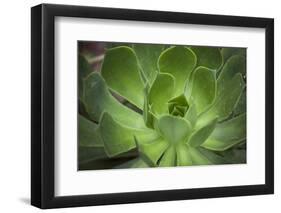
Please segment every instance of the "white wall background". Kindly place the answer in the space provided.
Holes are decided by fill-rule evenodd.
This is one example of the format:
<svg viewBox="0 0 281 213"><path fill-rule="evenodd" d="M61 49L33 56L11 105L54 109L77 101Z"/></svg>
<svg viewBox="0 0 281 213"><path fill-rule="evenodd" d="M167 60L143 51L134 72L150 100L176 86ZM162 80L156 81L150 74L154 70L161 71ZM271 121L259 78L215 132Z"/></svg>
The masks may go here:
<svg viewBox="0 0 281 213"><path fill-rule="evenodd" d="M0 212L38 212L41 211L29 205L30 189L30 7L43 2L35 0L23 1L10 0L1 2L0 19L0 92L1 96L0 113L0 162L1 166L0 185ZM189 212L229 212L277 212L281 207L281 139L281 116L281 98L280 93L281 75L280 71L281 65L279 60L281 53L281 17L279 1L275 0L254 1L238 0L231 1L219 0L197 0L193 1L185 0L174 0L170 1L156 0L152 1L112 0L82 0L78 1L70 0L60 0L54 1L45 0L44 3L77 4L93 6L118 7L129 8L188 12L218 14L251 16L270 17L275 18L275 114L275 173L275 195L256 196L229 198L206 199L187 201L159 202L155 203L135 204L118 205L50 210L50 212L110 212L114 211L119 212L168 212L174 211Z"/></svg>

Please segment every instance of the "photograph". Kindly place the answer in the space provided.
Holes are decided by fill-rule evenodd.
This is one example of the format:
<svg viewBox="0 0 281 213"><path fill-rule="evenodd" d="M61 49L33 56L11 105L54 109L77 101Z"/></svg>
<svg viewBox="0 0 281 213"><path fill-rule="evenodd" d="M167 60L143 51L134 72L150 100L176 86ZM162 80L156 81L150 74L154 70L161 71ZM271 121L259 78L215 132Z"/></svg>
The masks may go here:
<svg viewBox="0 0 281 213"><path fill-rule="evenodd" d="M78 136L77 143L78 149L78 171L87 170L145 168L189 166L207 166L227 164L247 164L247 147L246 126L247 114L246 106L247 98L246 94L247 80L246 74L247 48L243 47L226 47L183 45L135 43L128 43L79 40L77 44L77 73L78 85L77 98L78 110L77 114Z"/></svg>

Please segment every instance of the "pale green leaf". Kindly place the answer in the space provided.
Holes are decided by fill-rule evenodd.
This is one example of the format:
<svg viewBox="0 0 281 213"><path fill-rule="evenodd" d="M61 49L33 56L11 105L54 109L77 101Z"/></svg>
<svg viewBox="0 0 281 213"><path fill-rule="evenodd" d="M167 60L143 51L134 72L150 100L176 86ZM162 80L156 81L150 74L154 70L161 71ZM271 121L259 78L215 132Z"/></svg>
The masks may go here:
<svg viewBox="0 0 281 213"><path fill-rule="evenodd" d="M162 167L166 167L175 166L176 164L176 151L174 146L172 144L164 153L162 157L159 162L159 166Z"/></svg>
<svg viewBox="0 0 281 213"><path fill-rule="evenodd" d="M169 73L175 77L175 83L176 87L175 96L182 94L184 91L185 85L188 78L194 68L196 64L196 57L194 53L189 49L185 47L181 46L176 46L178 47L173 47L169 48L162 52L159 58L158 65L160 72L165 73Z"/></svg>
<svg viewBox="0 0 281 213"><path fill-rule="evenodd" d="M213 163L204 155L196 148L189 147L189 153L191 157L192 161L192 164L195 165L209 165Z"/></svg>
<svg viewBox="0 0 281 213"><path fill-rule="evenodd" d="M156 166L159 159L165 151L168 148L169 144L168 142L161 138L149 142L140 144L138 144L138 147L140 154L150 161Z"/></svg>
<svg viewBox="0 0 281 213"><path fill-rule="evenodd" d="M184 117L185 119L189 121L193 128L195 126L197 119L197 113L196 108L194 104L190 105Z"/></svg>
<svg viewBox="0 0 281 213"><path fill-rule="evenodd" d="M92 73L85 81L86 90L85 91L85 100L87 111L92 120L99 121L103 111L110 113L116 120L124 125L129 126L135 128L142 128L146 129L145 124L141 115L130 109L126 107L119 102L112 96L108 90L102 77L97 73Z"/></svg>
<svg viewBox="0 0 281 213"><path fill-rule="evenodd" d="M143 114L143 118L145 123L148 128L153 128L154 126L155 116L151 111L151 106L149 105L148 94L148 92L149 88L148 83L145 88L144 95L144 103Z"/></svg>
<svg viewBox="0 0 281 213"><path fill-rule="evenodd" d="M237 73L221 93L217 96L215 101L214 103L208 111L203 113L200 117L197 124L198 125L200 126L213 119L218 116L219 121L223 120L229 116L233 111L238 101L240 96L244 89L245 85L245 84L240 73Z"/></svg>
<svg viewBox="0 0 281 213"><path fill-rule="evenodd" d="M154 106L153 107L153 113L158 114L162 114L168 112L168 100L173 96L174 92L175 84L175 80L173 76L169 74L165 73L159 73L153 83L149 92L149 103Z"/></svg>
<svg viewBox="0 0 281 213"><path fill-rule="evenodd" d="M191 126L189 122L182 118L169 115L165 115L161 117L160 117L158 121L158 128L161 135L168 141L172 144L176 144L180 142L185 142L190 134L191 132Z"/></svg>
<svg viewBox="0 0 281 213"><path fill-rule="evenodd" d="M135 137L141 143L149 141L154 139L158 137L158 136L155 131L149 130L143 130L135 129L124 126L113 119L111 115L106 112L104 112L99 126L102 139L104 143L104 147L106 152L109 157L112 157L117 155L131 150L135 148L136 148L136 144Z"/></svg>
<svg viewBox="0 0 281 213"><path fill-rule="evenodd" d="M143 92L144 86L143 82L141 78L140 71L138 65L136 56L132 48L123 46L120 46L107 50L102 66L101 73L107 84L113 91L122 96L135 105L141 109L143 108L143 102L144 96Z"/></svg>
<svg viewBox="0 0 281 213"><path fill-rule="evenodd" d="M159 56L165 47L162 45L142 44L135 44L134 43L133 48L136 53L138 60L139 64L146 79L148 80L149 84L152 84L155 78L156 78L158 67L157 68L157 63Z"/></svg>
<svg viewBox="0 0 281 213"><path fill-rule="evenodd" d="M192 160L190 155L189 152L188 148L186 144L179 144L176 146L176 150L177 156L176 155L177 162L177 166L191 166L192 164Z"/></svg>
<svg viewBox="0 0 281 213"><path fill-rule="evenodd" d="M206 140L212 133L216 127L217 123L217 118L213 120L212 120L208 123L199 129L195 130L191 135L188 141L188 145L192 147L197 147L204 143Z"/></svg>

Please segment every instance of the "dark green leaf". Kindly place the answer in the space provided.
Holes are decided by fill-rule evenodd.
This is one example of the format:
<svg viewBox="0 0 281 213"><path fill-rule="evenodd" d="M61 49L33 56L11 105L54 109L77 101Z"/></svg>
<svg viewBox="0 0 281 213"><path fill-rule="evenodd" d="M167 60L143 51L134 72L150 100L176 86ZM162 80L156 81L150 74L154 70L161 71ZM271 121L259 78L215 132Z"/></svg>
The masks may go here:
<svg viewBox="0 0 281 213"><path fill-rule="evenodd" d="M243 93L242 92L236 107L235 105L234 114L235 116L246 112L246 91L245 89Z"/></svg>
<svg viewBox="0 0 281 213"><path fill-rule="evenodd" d="M230 149L225 151L220 155L222 155L225 160L226 160L231 164L241 164L246 163L246 150L242 149Z"/></svg>
<svg viewBox="0 0 281 213"><path fill-rule="evenodd" d="M226 47L228 48L223 48L222 47L221 52L223 59L223 61L226 62L231 56L236 55L240 55L246 57L246 48L234 48Z"/></svg>
<svg viewBox="0 0 281 213"><path fill-rule="evenodd" d="M103 147L89 147L79 146L79 150L78 155L79 164L81 164L89 162L95 160L106 159L108 158L105 152Z"/></svg>
<svg viewBox="0 0 281 213"><path fill-rule="evenodd" d="M150 167L149 164L147 164L144 160L139 157L134 159L133 159L119 165L113 168L119 169L126 168L146 168Z"/></svg>
<svg viewBox="0 0 281 213"><path fill-rule="evenodd" d="M227 149L239 143L244 140L245 140L246 136L246 114L242 114L230 120L229 120L217 125L216 129L214 131L204 144L202 144L203 147L212 150L218 151L222 151Z"/></svg>
<svg viewBox="0 0 281 213"><path fill-rule="evenodd" d="M213 47L192 47L191 49L193 50L197 57L197 66L202 66L206 67L210 69L218 70L221 67L222 63L222 57L219 48Z"/></svg>
<svg viewBox="0 0 281 213"><path fill-rule="evenodd" d="M96 124L80 115L79 116L79 144L80 146L89 147L102 147L103 145L103 143L99 133L97 124Z"/></svg>

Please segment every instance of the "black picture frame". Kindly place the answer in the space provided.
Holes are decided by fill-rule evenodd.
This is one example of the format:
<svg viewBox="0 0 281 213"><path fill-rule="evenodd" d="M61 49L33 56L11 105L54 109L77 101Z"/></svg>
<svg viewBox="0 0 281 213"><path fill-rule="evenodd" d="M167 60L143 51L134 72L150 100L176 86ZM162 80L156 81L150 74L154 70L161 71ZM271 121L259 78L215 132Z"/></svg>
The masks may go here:
<svg viewBox="0 0 281 213"><path fill-rule="evenodd" d="M31 57L31 94L32 98L31 103L31 132L31 204L43 209L50 208L70 207L111 204L131 203L161 201L206 198L268 194L274 193L274 20L269 18L244 17L186 13L155 11L119 9L95 7L42 4L31 8L31 48L32 52ZM55 145L55 89L54 80L55 76L54 59L54 21L57 16L69 17L92 18L154 22L175 23L209 25L246 27L255 28L265 28L266 36L265 60L266 106L265 166L265 184L257 185L235 186L216 187L210 188L186 189L121 193L65 196L56 197L54 194L55 184L54 155Z"/></svg>

